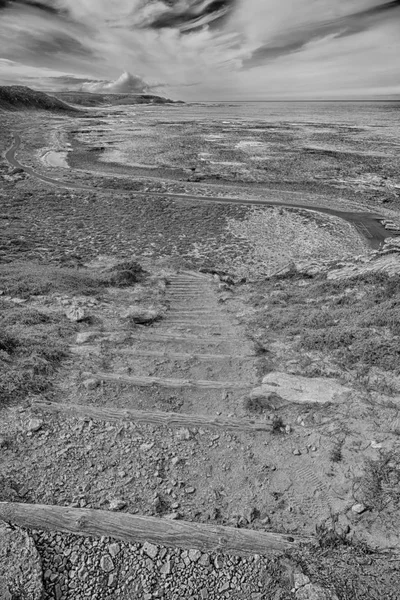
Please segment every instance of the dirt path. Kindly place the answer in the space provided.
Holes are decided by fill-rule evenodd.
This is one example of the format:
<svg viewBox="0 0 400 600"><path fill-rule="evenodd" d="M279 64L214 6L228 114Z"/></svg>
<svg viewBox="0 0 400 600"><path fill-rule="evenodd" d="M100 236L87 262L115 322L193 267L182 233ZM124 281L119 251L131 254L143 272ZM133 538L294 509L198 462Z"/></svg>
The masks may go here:
<svg viewBox="0 0 400 600"><path fill-rule="evenodd" d="M378 214L367 212L359 212L341 211L321 206L303 204L296 202L277 201L266 198L265 200L198 196L190 194L181 194L148 192L137 194L130 192L131 196L164 197L184 202L195 201L215 203L242 204L256 206L279 206L311 210L338 217L353 225L361 236L365 238L372 248L379 248L387 237L393 235L386 230L380 221L383 217ZM13 167L22 169L31 176L35 177L48 184L57 186L57 188L72 189L89 192L93 191L91 187L77 185L42 175L35 170L20 163L16 158L16 154L21 144L20 135L14 134L13 143L5 154L5 158ZM275 190L264 189L265 195L275 193ZM113 194L118 193L118 189L112 189ZM290 195L302 194L290 191ZM122 188L121 193L127 193Z"/></svg>

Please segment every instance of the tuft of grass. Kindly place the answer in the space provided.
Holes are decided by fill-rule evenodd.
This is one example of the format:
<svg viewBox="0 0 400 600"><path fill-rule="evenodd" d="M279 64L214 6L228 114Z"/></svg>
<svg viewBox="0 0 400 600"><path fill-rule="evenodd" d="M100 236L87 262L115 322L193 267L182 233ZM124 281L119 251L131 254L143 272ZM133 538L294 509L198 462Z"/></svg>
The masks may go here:
<svg viewBox="0 0 400 600"><path fill-rule="evenodd" d="M146 273L143 269L140 264L135 261L126 261L113 267L109 270L107 275L103 278L103 282L109 285L120 287L126 287L131 286L143 280Z"/></svg>
<svg viewBox="0 0 400 600"><path fill-rule="evenodd" d="M75 326L62 315L50 317L32 309L22 306L14 307L5 302L0 302L0 406L5 404L22 401L29 393L43 393L51 387L52 379L61 363L68 354L67 338L75 331Z"/></svg>

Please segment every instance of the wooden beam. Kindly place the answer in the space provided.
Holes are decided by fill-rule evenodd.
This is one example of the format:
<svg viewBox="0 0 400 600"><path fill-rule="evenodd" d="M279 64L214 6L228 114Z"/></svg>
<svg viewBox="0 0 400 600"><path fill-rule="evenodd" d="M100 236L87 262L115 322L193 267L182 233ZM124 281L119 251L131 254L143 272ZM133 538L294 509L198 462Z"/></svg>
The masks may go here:
<svg viewBox="0 0 400 600"><path fill-rule="evenodd" d="M95 379L99 380L123 383L141 387L149 387L155 385L170 388L201 389L248 389L257 384L230 381L206 380L175 379L169 378L141 376L131 376L112 373L97 372L92 375Z"/></svg>
<svg viewBox="0 0 400 600"><path fill-rule="evenodd" d="M302 542L310 541L310 538L294 537L287 535L243 529L153 517L132 515L127 513L46 505L39 505L5 502L0 502L0 520L25 528L60 532L97 537L105 536L131 543L143 543L148 542L165 546L186 549L196 549L206 552L221 552L233 554L267 554L271 552L281 552L297 546Z"/></svg>
<svg viewBox="0 0 400 600"><path fill-rule="evenodd" d="M155 411L144 411L133 409L119 409L112 407L100 407L89 405L63 404L54 402L38 401L32 401L31 408L35 411L68 414L73 417L99 420L108 422L119 421L126 421L171 427L182 427L215 428L236 432L270 432L272 428L270 423L261 420L243 419L234 419L219 416L215 417L202 415Z"/></svg>

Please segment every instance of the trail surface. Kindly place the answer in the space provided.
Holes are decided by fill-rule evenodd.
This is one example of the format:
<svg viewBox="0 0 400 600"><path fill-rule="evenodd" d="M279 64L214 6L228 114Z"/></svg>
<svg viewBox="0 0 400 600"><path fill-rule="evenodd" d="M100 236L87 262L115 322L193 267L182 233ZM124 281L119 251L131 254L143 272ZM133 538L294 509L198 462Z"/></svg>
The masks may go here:
<svg viewBox="0 0 400 600"><path fill-rule="evenodd" d="M318 212L338 217L353 225L357 230L367 241L372 248L379 248L385 239L391 235L378 220L384 218L377 214L366 212L341 211L325 207L295 202L273 200L268 198L262 199L242 199L238 198L199 196L191 194L158 193L154 192L142 192L138 193L130 192L132 196L163 197L169 197L177 201L198 201L204 203L220 203L262 206L279 206L291 208L299 208ZM20 168L30 175L37 178L46 183L62 188L80 190L90 192L94 190L90 187L78 185L43 175L34 169L21 164L16 158L16 154L21 144L20 135L14 134L13 143L4 156L9 164L16 168ZM275 190L266 189L265 194L278 194ZM291 195L303 195L299 192L290 192ZM113 189L112 194L118 193L117 189ZM120 190L121 193L126 193L126 190ZM108 190L102 189L103 193Z"/></svg>

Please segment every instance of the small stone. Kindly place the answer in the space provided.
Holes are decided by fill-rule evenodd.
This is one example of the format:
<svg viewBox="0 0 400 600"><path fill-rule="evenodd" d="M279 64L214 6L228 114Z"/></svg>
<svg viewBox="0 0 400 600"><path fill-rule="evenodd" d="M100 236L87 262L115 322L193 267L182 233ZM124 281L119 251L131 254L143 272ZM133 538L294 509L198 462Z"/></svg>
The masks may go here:
<svg viewBox="0 0 400 600"><path fill-rule="evenodd" d="M356 514L361 514L367 511L367 507L361 503L356 503L358 504L353 505L351 510Z"/></svg>
<svg viewBox="0 0 400 600"><path fill-rule="evenodd" d="M29 421L27 429L30 432L35 432L39 431L42 427L43 425L43 421L40 419L38 419L34 418Z"/></svg>
<svg viewBox="0 0 400 600"><path fill-rule="evenodd" d="M126 507L126 502L121 499L115 498L109 501L109 507L111 511L117 511L121 510Z"/></svg>
<svg viewBox="0 0 400 600"><path fill-rule="evenodd" d="M110 555L114 558L117 556L120 551L120 545L117 543L113 543L108 546L108 551Z"/></svg>
<svg viewBox="0 0 400 600"><path fill-rule="evenodd" d="M171 564L169 560L168 560L161 566L160 570L161 574L168 575L171 573Z"/></svg>
<svg viewBox="0 0 400 600"><path fill-rule="evenodd" d="M109 572L113 570L114 569L114 565L112 559L110 555L104 555L101 557L100 564L100 568L105 572Z"/></svg>
<svg viewBox="0 0 400 600"><path fill-rule="evenodd" d="M179 457L176 457L172 458L171 462L172 466L176 466L180 461L181 459Z"/></svg>
<svg viewBox="0 0 400 600"><path fill-rule="evenodd" d="M195 488L193 487L189 487L185 488L185 493L190 494L196 493L195 492Z"/></svg>
<svg viewBox="0 0 400 600"><path fill-rule="evenodd" d="M82 382L83 387L87 390L92 390L96 389L99 385L100 382L97 380L93 378L89 378Z"/></svg>
<svg viewBox="0 0 400 600"><path fill-rule="evenodd" d="M191 562L196 562L200 559L201 555L201 552L198 550L192 549L190 550L189 551L188 556Z"/></svg>
<svg viewBox="0 0 400 600"><path fill-rule="evenodd" d="M175 435L176 435L177 439L182 441L185 440L190 440L191 436L190 430L186 428L182 428L178 430Z"/></svg>
<svg viewBox="0 0 400 600"><path fill-rule="evenodd" d="M166 519L173 520L179 520L181 516L179 512L171 512L173 513L166 514L164 518Z"/></svg>
<svg viewBox="0 0 400 600"><path fill-rule="evenodd" d="M299 449L295 449L293 452L293 453L295 456L299 456L301 455L301 451Z"/></svg>
<svg viewBox="0 0 400 600"><path fill-rule="evenodd" d="M200 565L206 567L210 565L210 558L208 554L203 554L200 559L199 562Z"/></svg>
<svg viewBox="0 0 400 600"><path fill-rule="evenodd" d="M382 449L382 444L377 442L378 441L372 440L371 443L371 448L376 449Z"/></svg>
<svg viewBox="0 0 400 600"><path fill-rule="evenodd" d="M110 573L108 580L108 586L111 587L115 585L117 579L117 575L114 573Z"/></svg>
<svg viewBox="0 0 400 600"><path fill-rule="evenodd" d="M207 589L205 588L204 588L200 591L200 595L203 600L207 599L209 598L209 594Z"/></svg>
<svg viewBox="0 0 400 600"><path fill-rule="evenodd" d="M302 573L295 573L293 574L294 582L294 587L296 590L305 585L309 584L310 580L307 576Z"/></svg>
<svg viewBox="0 0 400 600"><path fill-rule="evenodd" d="M65 314L68 319L74 322L80 322L86 319L86 314L83 308L79 307L73 306L66 311Z"/></svg>
<svg viewBox="0 0 400 600"><path fill-rule="evenodd" d="M157 546L147 542L143 545L143 552L148 556L153 559L155 559L158 553L158 548Z"/></svg>
<svg viewBox="0 0 400 600"><path fill-rule="evenodd" d="M219 588L219 593L220 593L227 591L230 587L230 583L228 582L224 582Z"/></svg>
<svg viewBox="0 0 400 600"><path fill-rule="evenodd" d="M151 443L145 443L140 445L139 450L142 451L146 452L150 450L154 447L155 443L153 442Z"/></svg>
<svg viewBox="0 0 400 600"><path fill-rule="evenodd" d="M62 598L63 592L62 594L62 589L60 585L61 584L57 584L54 589L55 597L56 600L61 600Z"/></svg>

